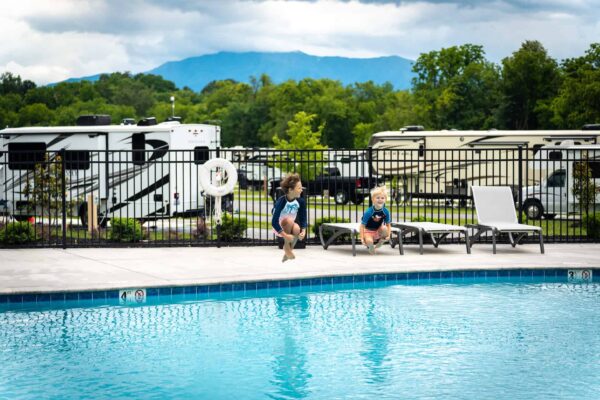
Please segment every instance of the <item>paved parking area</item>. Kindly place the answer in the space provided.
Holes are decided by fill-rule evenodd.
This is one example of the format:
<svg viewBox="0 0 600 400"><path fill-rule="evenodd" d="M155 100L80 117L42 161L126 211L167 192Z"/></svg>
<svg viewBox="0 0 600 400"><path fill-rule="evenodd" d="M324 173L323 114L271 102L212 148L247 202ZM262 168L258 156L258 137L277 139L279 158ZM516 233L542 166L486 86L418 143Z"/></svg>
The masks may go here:
<svg viewBox="0 0 600 400"><path fill-rule="evenodd" d="M181 286L220 283L258 281L327 276L400 272L481 269L527 268L600 268L600 244L546 244L546 254L540 254L538 245L529 244L512 248L508 245L499 245L497 254L493 256L491 245L474 245L472 255L466 255L464 246L449 244L436 249L431 246L426 246L424 255L419 255L417 246L405 246L405 256L399 256L397 248L384 247L373 257L361 245L356 257L352 257L351 246L331 246L327 251L317 246L296 250L296 260L281 263L282 251L274 247L172 248L99 248L62 250L58 249L38 249L0 250L0 294L81 291L144 287Z"/></svg>

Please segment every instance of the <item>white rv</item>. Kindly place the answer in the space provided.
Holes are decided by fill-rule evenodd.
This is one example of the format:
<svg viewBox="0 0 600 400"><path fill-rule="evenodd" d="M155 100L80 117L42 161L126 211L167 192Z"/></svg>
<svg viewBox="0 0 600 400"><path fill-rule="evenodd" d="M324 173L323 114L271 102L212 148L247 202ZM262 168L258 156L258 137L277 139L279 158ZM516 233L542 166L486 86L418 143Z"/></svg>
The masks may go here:
<svg viewBox="0 0 600 400"><path fill-rule="evenodd" d="M552 218L559 214L564 215L570 213L597 210L600 206L600 145L574 145L571 141L557 146L546 146L539 151L531 162L533 170L538 171L540 184L523 188L522 192L523 208L529 219L540 219L543 215L547 218ZM580 210L580 202L572 191L577 179L574 175L575 169L578 163L585 163L596 189L594 204L588 205L589 210Z"/></svg>
<svg viewBox="0 0 600 400"><path fill-rule="evenodd" d="M518 180L518 147L523 146L523 159L531 159L539 149L545 146L570 141L577 145L587 145L600 143L600 125L589 125L580 130L508 131L491 130L487 131L425 131L420 127L412 127L399 131L380 132L373 135L369 144L373 149L372 169L374 174L384 176L397 178L399 189L408 197L451 198L468 198L470 185L507 185L515 187ZM532 179L537 175L531 171L523 176L523 185L533 185L538 183ZM521 171L525 170L527 163L521 163Z"/></svg>
<svg viewBox="0 0 600 400"><path fill-rule="evenodd" d="M211 151L220 145L220 128L214 125L194 124L184 124L174 121L157 124L153 118L143 120L137 125L110 125L110 116L86 116L78 118L78 126L7 128L0 131L0 209L3 204L8 213L20 219L43 211L44 205L36 205L40 210L32 210L30 199L23 193L26 185L31 183L35 166L45 162L45 156L56 157L58 151L64 149L67 200L83 220L87 214L87 200L90 194L98 209L99 220L106 220L115 217L146 219L198 213L204 208L203 192L199 184L198 168L211 157Z"/></svg>

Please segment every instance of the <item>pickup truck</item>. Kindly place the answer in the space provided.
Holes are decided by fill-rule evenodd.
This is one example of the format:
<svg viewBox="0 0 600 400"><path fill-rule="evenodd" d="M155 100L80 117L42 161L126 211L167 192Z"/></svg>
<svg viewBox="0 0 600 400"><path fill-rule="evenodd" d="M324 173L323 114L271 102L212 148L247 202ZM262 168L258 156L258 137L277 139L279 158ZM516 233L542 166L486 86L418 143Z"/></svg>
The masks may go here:
<svg viewBox="0 0 600 400"><path fill-rule="evenodd" d="M370 187L368 177L347 177L341 176L339 169L335 167L324 169L322 176L318 176L311 180L303 180L304 192L304 196L332 196L337 204L346 204L350 201L355 204L360 204L364 201L365 197L369 195L370 191L376 184L376 179L372 179ZM275 180L270 182L270 195L274 201L284 193L280 187L280 181Z"/></svg>

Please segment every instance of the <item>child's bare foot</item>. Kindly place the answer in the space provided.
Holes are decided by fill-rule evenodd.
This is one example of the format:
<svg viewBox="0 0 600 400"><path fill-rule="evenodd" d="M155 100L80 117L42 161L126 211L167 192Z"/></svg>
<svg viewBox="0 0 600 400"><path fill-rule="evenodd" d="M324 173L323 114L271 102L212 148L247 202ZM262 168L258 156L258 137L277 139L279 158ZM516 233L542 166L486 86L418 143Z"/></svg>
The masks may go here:
<svg viewBox="0 0 600 400"><path fill-rule="evenodd" d="M368 246L368 250L369 254L374 255L375 253L375 248L373 244L369 244Z"/></svg>

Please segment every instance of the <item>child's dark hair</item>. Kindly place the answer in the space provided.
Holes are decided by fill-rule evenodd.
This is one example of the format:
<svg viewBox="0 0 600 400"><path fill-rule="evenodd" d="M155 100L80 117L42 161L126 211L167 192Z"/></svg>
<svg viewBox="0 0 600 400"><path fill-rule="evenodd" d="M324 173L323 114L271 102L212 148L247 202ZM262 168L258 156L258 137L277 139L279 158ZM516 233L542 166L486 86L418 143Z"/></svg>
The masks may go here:
<svg viewBox="0 0 600 400"><path fill-rule="evenodd" d="M281 182L280 185L286 195L288 193L290 189L294 189L296 187L297 183L301 181L299 174L295 173L290 173L292 174L288 174Z"/></svg>

